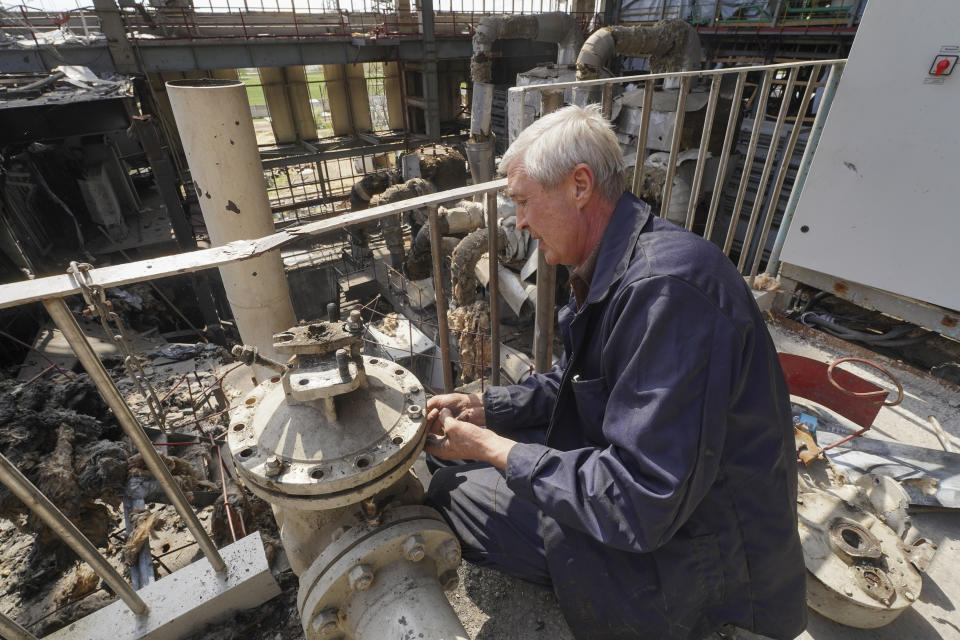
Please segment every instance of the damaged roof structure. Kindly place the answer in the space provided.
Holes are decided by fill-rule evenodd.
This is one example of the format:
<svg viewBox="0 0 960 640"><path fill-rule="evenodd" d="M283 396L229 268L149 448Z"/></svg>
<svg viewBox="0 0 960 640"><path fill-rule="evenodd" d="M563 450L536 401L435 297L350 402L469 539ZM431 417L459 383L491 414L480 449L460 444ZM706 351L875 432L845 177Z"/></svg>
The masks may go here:
<svg viewBox="0 0 960 640"><path fill-rule="evenodd" d="M0 634L7 638L384 638L398 633L398 618L427 637L573 638L552 592L463 562L457 538L439 514L423 505L426 401L434 394L517 382L560 361L554 313L567 299L569 271L546 264L494 175L495 158L531 121L565 104L597 104L613 125L629 170L624 182L662 217L710 240L734 262L765 312L793 397L810 625L801 638L959 638L960 582L951 570L960 555L959 299L939 278L953 222L944 220L943 171L915 153L917 144L955 158L943 126L957 93L956 48L936 12L960 17L947 0L908 10L889 0L854 2L539 2L471 4L352 2L266 6L97 2L94 8L52 12L6 7L0 13L0 342L4 371L0 384ZM892 74L913 79L909 94L868 118L867 97ZM902 52L884 53L892 24L904 29ZM897 191L878 159L897 156ZM924 223L903 225L907 210Z"/></svg>

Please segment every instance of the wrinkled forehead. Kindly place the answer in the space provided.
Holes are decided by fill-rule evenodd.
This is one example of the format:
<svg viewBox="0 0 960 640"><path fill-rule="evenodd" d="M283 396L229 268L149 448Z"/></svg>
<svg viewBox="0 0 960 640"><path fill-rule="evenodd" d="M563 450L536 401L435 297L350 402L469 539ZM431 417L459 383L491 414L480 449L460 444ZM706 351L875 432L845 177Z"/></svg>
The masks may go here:
<svg viewBox="0 0 960 640"><path fill-rule="evenodd" d="M519 196L529 196L532 192L542 190L542 186L527 174L521 162L517 162L512 164L507 174L507 185L503 192L509 198L514 199Z"/></svg>

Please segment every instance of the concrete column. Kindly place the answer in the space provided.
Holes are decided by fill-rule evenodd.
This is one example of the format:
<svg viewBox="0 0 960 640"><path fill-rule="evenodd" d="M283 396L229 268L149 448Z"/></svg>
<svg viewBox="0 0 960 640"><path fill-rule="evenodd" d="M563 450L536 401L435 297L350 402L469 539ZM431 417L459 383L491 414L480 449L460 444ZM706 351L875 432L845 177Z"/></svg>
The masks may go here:
<svg viewBox="0 0 960 640"><path fill-rule="evenodd" d="M289 143L298 140L317 140L317 132L310 103L309 92L305 70L301 65L287 67L265 67L258 69L271 118L273 130L277 143Z"/></svg>
<svg viewBox="0 0 960 640"><path fill-rule="evenodd" d="M100 23L100 28L106 39L109 52L117 72L123 74L131 74L140 73L140 67L131 44L127 39L125 29L116 0L94 0L93 5Z"/></svg>
<svg viewBox="0 0 960 640"><path fill-rule="evenodd" d="M419 4L424 53L423 70L423 96L425 103L424 113L426 134L428 138L438 140L440 135L439 89L437 56L437 47L435 35L433 0L420 0Z"/></svg>
<svg viewBox="0 0 960 640"><path fill-rule="evenodd" d="M167 82L167 91L210 238L214 245L222 245L236 240L256 238L272 234L274 227L245 88L240 81L202 79ZM275 251L260 257L220 267L223 284L243 342L257 347L261 353L275 359L283 359L272 348L272 335L295 325L296 321L280 255Z"/></svg>
<svg viewBox="0 0 960 640"><path fill-rule="evenodd" d="M404 128L402 92L399 64L395 62L384 62L384 91L386 96L388 113L389 127L395 130Z"/></svg>
<svg viewBox="0 0 960 640"><path fill-rule="evenodd" d="M297 140L296 130L291 107L286 88L286 81L283 67L262 67L258 69L275 139L278 144L291 143Z"/></svg>
<svg viewBox="0 0 960 640"><path fill-rule="evenodd" d="M353 135L372 130L368 93L362 63L341 65L324 65L323 68L334 131L334 135Z"/></svg>

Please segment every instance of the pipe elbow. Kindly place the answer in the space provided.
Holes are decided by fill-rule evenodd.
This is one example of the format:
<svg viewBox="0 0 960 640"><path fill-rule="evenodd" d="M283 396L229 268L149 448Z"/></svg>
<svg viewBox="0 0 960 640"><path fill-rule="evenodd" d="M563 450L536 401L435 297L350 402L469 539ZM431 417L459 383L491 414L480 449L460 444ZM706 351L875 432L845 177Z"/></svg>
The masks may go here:
<svg viewBox="0 0 960 640"><path fill-rule="evenodd" d="M578 80L587 80L599 78L602 69L606 67L616 52L616 42L611 28L606 27L596 31L588 37L581 48L576 61Z"/></svg>

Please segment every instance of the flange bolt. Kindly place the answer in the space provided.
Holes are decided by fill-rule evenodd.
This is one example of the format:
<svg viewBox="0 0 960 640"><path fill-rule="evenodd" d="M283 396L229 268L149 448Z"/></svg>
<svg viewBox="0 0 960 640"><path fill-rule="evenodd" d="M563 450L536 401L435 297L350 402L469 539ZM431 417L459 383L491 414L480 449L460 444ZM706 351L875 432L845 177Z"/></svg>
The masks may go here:
<svg viewBox="0 0 960 640"><path fill-rule="evenodd" d="M268 458L266 462L266 476L274 476L279 475L282 469L282 461L278 456L274 455Z"/></svg>
<svg viewBox="0 0 960 640"><path fill-rule="evenodd" d="M338 611L335 609L326 609L317 614L312 621L312 625L314 632L323 636L333 633L338 627Z"/></svg>
<svg viewBox="0 0 960 640"><path fill-rule="evenodd" d="M403 549L404 555L410 562L419 562L425 557L424 542L422 537L418 535L412 535L403 542Z"/></svg>
<svg viewBox="0 0 960 640"><path fill-rule="evenodd" d="M351 589L357 591L362 591L368 589L372 584L374 577L373 569L370 566L361 564L354 567L348 572L348 579Z"/></svg>
<svg viewBox="0 0 960 640"><path fill-rule="evenodd" d="M347 381L351 379L349 364L349 355L346 349L341 348L336 351L335 355L340 376L342 380Z"/></svg>
<svg viewBox="0 0 960 640"><path fill-rule="evenodd" d="M348 330L351 332L358 332L362 331L363 327L362 317L360 311L355 309L349 313Z"/></svg>
<svg viewBox="0 0 960 640"><path fill-rule="evenodd" d="M406 410L408 415L411 419L419 419L422 415L422 408L418 404L413 404L408 406Z"/></svg>

